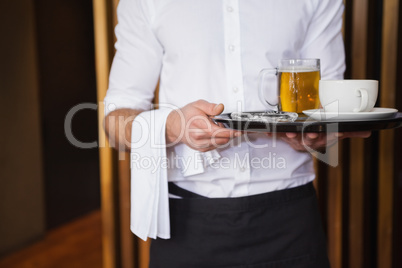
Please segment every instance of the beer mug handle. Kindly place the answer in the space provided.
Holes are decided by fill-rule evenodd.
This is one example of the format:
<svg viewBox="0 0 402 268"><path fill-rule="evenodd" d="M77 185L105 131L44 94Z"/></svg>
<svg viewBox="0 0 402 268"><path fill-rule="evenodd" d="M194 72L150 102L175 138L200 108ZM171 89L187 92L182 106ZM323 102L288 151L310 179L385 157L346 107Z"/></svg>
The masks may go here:
<svg viewBox="0 0 402 268"><path fill-rule="evenodd" d="M279 108L278 103L279 101L277 89L275 89L275 96L277 96L276 103L271 102L266 98L264 92L265 94L267 76L272 75L277 76L278 74L278 68L275 68L271 69L264 69L260 72L259 77L259 97L264 106L267 104L271 107L275 107L275 110L279 112ZM273 85L270 85L271 89Z"/></svg>
<svg viewBox="0 0 402 268"><path fill-rule="evenodd" d="M352 111L354 112L362 112L366 110L368 106L369 101L368 100L368 94L366 89L357 89L356 91L356 95L361 97L360 108L357 108Z"/></svg>

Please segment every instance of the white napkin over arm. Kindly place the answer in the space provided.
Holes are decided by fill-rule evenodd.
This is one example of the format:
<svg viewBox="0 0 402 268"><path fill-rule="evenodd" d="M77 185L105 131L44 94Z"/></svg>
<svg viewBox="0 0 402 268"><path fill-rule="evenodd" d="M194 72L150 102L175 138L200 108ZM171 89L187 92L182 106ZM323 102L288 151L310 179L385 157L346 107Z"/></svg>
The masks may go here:
<svg viewBox="0 0 402 268"><path fill-rule="evenodd" d="M133 122L131 140L131 231L140 238L145 241L148 237L153 238L159 237L166 239L170 238L169 204L168 199L167 171L166 140L165 136L166 122L167 117L171 111L170 109L162 109L143 112L137 116Z"/></svg>
<svg viewBox="0 0 402 268"><path fill-rule="evenodd" d="M153 110L140 113L134 120L132 125L131 148L131 231L140 238L146 241L148 237L155 239L157 237L166 239L170 239L170 226L168 185L167 168L169 167L168 158L166 154L166 121L167 117L171 111L170 109L162 109L158 110ZM199 174L204 172L204 166L211 165L220 158L220 154L215 150L204 153L195 150L182 143L176 146L176 152L183 157L190 159L189 164L185 170L182 170L184 176L189 176Z"/></svg>

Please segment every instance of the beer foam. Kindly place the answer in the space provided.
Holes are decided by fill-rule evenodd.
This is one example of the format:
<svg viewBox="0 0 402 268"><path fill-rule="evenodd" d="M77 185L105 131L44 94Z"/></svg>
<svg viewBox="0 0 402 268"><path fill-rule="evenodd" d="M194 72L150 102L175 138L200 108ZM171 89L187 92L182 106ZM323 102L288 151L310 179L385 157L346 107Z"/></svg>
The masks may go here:
<svg viewBox="0 0 402 268"><path fill-rule="evenodd" d="M314 66L289 66L287 67L280 67L278 71L281 72L312 72L319 71L319 68L318 68Z"/></svg>

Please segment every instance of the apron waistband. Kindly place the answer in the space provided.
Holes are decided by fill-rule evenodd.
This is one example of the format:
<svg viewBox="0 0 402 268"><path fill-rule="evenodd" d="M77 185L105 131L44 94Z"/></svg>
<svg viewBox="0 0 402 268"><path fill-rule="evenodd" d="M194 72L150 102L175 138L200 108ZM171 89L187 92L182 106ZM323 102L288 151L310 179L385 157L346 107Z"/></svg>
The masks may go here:
<svg viewBox="0 0 402 268"><path fill-rule="evenodd" d="M170 202L174 205L170 208L183 211L206 212L222 213L230 211L239 211L253 209L262 207L273 206L289 201L315 196L315 191L312 181L304 185L292 188L254 195L241 197L221 198L207 198L184 189L174 184L174 188L173 192L170 192L171 187L169 184L169 192L176 195L184 197L182 199L177 199L171 198ZM179 193L188 192L183 195ZM178 192L175 190L182 189Z"/></svg>
<svg viewBox="0 0 402 268"><path fill-rule="evenodd" d="M186 198L208 198L206 197L201 195L195 194L197 193L192 192L180 187L174 183L172 182L168 182L168 189L169 193L179 197Z"/></svg>

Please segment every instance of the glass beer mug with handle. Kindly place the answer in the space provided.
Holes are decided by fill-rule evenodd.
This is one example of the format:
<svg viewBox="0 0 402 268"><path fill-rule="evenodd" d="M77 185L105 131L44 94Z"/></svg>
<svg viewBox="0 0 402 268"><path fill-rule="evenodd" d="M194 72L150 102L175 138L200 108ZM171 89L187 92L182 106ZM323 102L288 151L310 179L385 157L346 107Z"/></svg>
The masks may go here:
<svg viewBox="0 0 402 268"><path fill-rule="evenodd" d="M320 77L320 59L281 59L277 68L271 69L263 69L260 73L260 82L259 91L261 100L264 104L268 104L270 108L275 107L275 111L278 113L287 114L295 113L301 116L304 110L316 109L320 107L318 88ZM270 76L277 76L277 88L270 82Z"/></svg>

